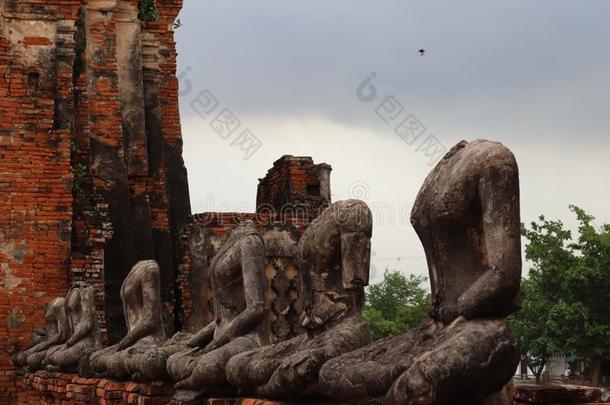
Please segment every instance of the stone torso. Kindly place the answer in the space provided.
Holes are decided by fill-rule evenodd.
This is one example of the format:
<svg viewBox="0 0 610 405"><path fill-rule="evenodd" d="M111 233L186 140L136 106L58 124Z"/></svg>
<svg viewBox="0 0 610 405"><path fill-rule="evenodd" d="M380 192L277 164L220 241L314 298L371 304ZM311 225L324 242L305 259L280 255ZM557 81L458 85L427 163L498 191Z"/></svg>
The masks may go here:
<svg viewBox="0 0 610 405"><path fill-rule="evenodd" d="M131 331L141 320L140 316L143 309L143 298L139 278L139 274L134 274L137 272L131 272L122 285L121 290L121 298L124 304L125 313L128 331Z"/></svg>
<svg viewBox="0 0 610 405"><path fill-rule="evenodd" d="M79 325L87 324L90 320L86 317L91 316L93 317L92 324L86 334L82 339L88 343L100 343L99 329L94 309L89 314L84 307L88 301L86 297L82 295L94 294L91 287L81 287L75 289L69 293L66 304L67 316L71 331L75 332ZM89 304L92 305L93 301Z"/></svg>
<svg viewBox="0 0 610 405"><path fill-rule="evenodd" d="M49 306L47 312L45 316L45 329L47 338L58 334L61 330L70 331L69 325L60 325L60 322L64 322L66 320L65 313L65 298L56 298Z"/></svg>
<svg viewBox="0 0 610 405"><path fill-rule="evenodd" d="M307 259L307 265L312 270L306 274L310 277L311 288L317 291L323 291L342 290L340 229L335 221L325 221L320 223L316 229L309 232L305 231L299 243L299 255Z"/></svg>
<svg viewBox="0 0 610 405"><path fill-rule="evenodd" d="M136 266L129 274L123 283L121 289L121 298L123 302L128 331L132 331L136 326L143 322L151 322L144 317L151 316L155 319L151 320L156 326L154 334L143 338L142 343L163 339L163 334L160 308L154 308L152 315L145 312L145 300L153 301L153 297L144 296L147 288L143 285L143 281L146 276L146 272L151 271L145 266ZM152 289L149 294L153 293Z"/></svg>
<svg viewBox="0 0 610 405"><path fill-rule="evenodd" d="M47 337L52 336L57 334L59 329L58 326L58 320L55 314L47 314L47 315L45 319L45 329L46 335Z"/></svg>
<svg viewBox="0 0 610 405"><path fill-rule="evenodd" d="M215 310L217 314L216 321L215 337L220 336L235 318L236 318L247 308L245 295L244 281L242 267L242 255L241 246L246 238L261 238L255 231L247 231L232 236L223 246L211 263L210 272L212 286L214 293L214 300ZM248 335L258 336L259 330L254 330Z"/></svg>
<svg viewBox="0 0 610 405"><path fill-rule="evenodd" d="M372 232L372 215L365 203L357 200L347 200L334 203L321 214L305 231L297 247L297 261L302 277L302 293L304 313L301 322L303 327L312 330L321 327L328 328L348 316L360 314L363 303L363 295L364 285L368 284L368 274L370 262L370 239ZM355 256L361 256L358 275L350 273L344 256L350 245L356 248ZM368 244L358 245L346 241L348 235L358 235L361 241L368 241Z"/></svg>
<svg viewBox="0 0 610 405"><path fill-rule="evenodd" d="M69 322L72 330L83 321L83 312L81 296L80 292L78 289L69 295L67 303L67 313Z"/></svg>
<svg viewBox="0 0 610 405"><path fill-rule="evenodd" d="M490 270L486 248L484 241L483 210L484 198L481 194L481 184L483 176L493 162L488 158L510 153L503 145L485 141L460 142L443 158L427 178L417 197L411 216L411 221L424 247L429 269L432 292L432 303L431 316L447 324L458 316L458 300L462 294L480 278L483 273Z"/></svg>

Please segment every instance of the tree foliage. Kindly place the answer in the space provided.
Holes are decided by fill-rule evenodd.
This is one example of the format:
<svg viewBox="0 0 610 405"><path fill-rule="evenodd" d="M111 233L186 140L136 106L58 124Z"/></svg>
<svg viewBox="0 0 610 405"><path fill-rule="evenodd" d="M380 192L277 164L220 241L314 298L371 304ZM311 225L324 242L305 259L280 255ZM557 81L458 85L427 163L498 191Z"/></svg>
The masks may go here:
<svg viewBox="0 0 610 405"><path fill-rule="evenodd" d="M509 324L517 340L524 357L526 357L528 365L534 374L538 382L551 354L561 350L549 329L549 317L552 307L552 303L545 298L540 288L540 285L531 279L527 279L522 282L522 287L523 302L521 312L508 318Z"/></svg>
<svg viewBox="0 0 610 405"><path fill-rule="evenodd" d="M594 218L578 207L570 206L578 221L578 237L575 241L570 230L565 229L563 222L549 220L542 216L528 228L523 227L523 234L528 240L525 253L532 266L527 280L523 282L523 309L508 320L535 374L540 364L544 365L549 355L555 351L587 358L594 367L593 381L597 379L602 358L610 357L610 312L606 309L610 298L610 225L606 224L599 228L594 225Z"/></svg>
<svg viewBox="0 0 610 405"><path fill-rule="evenodd" d="M386 270L382 282L369 286L366 293L366 303L363 313L365 321L372 331L375 338L379 338L397 335L417 326L426 318L430 304L430 297L425 287L427 279L422 276L409 275L408 277L397 271Z"/></svg>

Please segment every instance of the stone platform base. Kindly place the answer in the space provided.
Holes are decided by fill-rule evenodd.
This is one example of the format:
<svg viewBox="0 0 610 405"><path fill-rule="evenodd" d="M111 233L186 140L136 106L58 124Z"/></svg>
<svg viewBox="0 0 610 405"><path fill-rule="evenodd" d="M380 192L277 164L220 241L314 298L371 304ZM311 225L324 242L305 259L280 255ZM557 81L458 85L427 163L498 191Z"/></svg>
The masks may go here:
<svg viewBox="0 0 610 405"><path fill-rule="evenodd" d="M39 372L26 374L19 383L19 390L16 404L22 405L187 405L349 405L347 404L297 401L291 402L280 402L261 399L237 398L209 398L197 400L183 401L173 399L175 392L171 385L154 385L129 382L119 382L105 379L83 378L77 375L53 372L37 371ZM503 405L510 402L510 396L514 397L513 405L529 405L533 404L544 405L570 404L593 405L610 405L610 402L602 402L603 394L602 390L597 388L566 385L522 385L513 387L509 385L503 392L491 397L485 405Z"/></svg>
<svg viewBox="0 0 610 405"><path fill-rule="evenodd" d="M346 405L348 404L308 403L302 401L294 402L278 402L259 399L240 398L236 399L220 398L212 398L193 401L180 401L172 398L174 394L174 387L167 385L161 386L128 382L120 382L104 379L92 379L79 377L78 375L53 372L37 371L39 372L26 374L19 384L19 390L17 400L17 405L159 405L306 405Z"/></svg>
<svg viewBox="0 0 610 405"><path fill-rule="evenodd" d="M610 404L610 402L602 402L603 393L601 389L592 387L568 385L522 385L514 387L514 405L541 404L539 405L572 404L588 405L597 404Z"/></svg>

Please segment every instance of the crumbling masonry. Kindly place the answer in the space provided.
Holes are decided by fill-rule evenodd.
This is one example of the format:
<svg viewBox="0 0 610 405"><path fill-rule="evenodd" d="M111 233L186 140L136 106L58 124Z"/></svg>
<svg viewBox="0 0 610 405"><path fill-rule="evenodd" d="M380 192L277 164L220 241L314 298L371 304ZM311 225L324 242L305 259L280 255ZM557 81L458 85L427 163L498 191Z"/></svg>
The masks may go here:
<svg viewBox="0 0 610 405"><path fill-rule="evenodd" d="M243 219L251 219L268 231L271 258L266 273L270 283L267 299L272 303L267 322L272 342L296 335L298 272L292 261L294 245L307 225L330 203L330 165L314 163L311 158L286 156L278 160L259 183L256 213L208 213L191 216L179 118L174 35L171 28L181 8L182 0L157 0L155 4L159 17L153 21L141 21L138 0L0 0L0 191L0 337L0 363L0 403L14 403L19 380L9 357L29 343L35 329L44 327L44 307L56 297L65 296L72 282L85 281L94 287L98 320L106 344L116 343L125 333L119 290L125 277L137 260L154 259L160 264L165 327L169 334L177 328L195 330L212 317L210 291L205 268L224 236ZM20 392L20 401L29 394Z"/></svg>
<svg viewBox="0 0 610 405"><path fill-rule="evenodd" d="M191 404L183 389L196 389L208 375L206 367L216 367L214 387L229 383L241 393L283 399L310 395L339 401L371 399L381 403L419 403L482 403L497 398L509 404L510 394L498 392L511 378L519 356L504 317L516 309L521 269L520 255L518 166L511 152L500 144L483 140L459 143L442 159L425 182L412 214L430 264L433 300L431 317L419 327L400 336L374 342L360 315L369 274L372 215L364 202L352 200L331 204L330 165L314 163L310 157L283 156L259 182L256 212L191 214L186 171L183 164L173 28L183 0L0 0L0 291L0 404ZM126 333L125 312L136 340L82 357L78 375L60 372L50 363L63 348L44 348L26 357L31 371L18 376L10 357L24 349L44 323L45 307L57 297L64 297L75 282L87 289L88 321L95 317L95 346L116 344ZM142 366L164 371L173 358L144 356L176 331L200 332L212 341L192 353L199 359L194 373L184 364L166 370L177 380L170 369L196 379L190 384L144 384ZM49 308L48 344L65 343L65 300ZM233 331L224 321L246 315ZM205 398L205 404L232 404L238 402ZM244 288L222 288L243 280ZM240 398L241 404L269 402ZM91 379L86 365L98 373ZM142 361L126 364L141 354ZM138 320L144 306L149 312Z"/></svg>
<svg viewBox="0 0 610 405"><path fill-rule="evenodd" d="M182 143L178 110L175 45L171 26L182 7L182 0L156 0L159 17L153 21L140 21L138 0L0 0L0 308L0 347L5 350L0 351L0 403L15 393L15 378L9 355L29 342L33 329L43 327L44 308L53 298L65 295L71 282L83 280L95 287L99 321L108 342L114 342L124 334L124 324L119 293L122 281L134 263L141 259L155 258L163 269L162 298L167 310L164 314L167 326L172 328L175 322L175 278L180 262L179 235L190 214L187 180L182 158Z"/></svg>

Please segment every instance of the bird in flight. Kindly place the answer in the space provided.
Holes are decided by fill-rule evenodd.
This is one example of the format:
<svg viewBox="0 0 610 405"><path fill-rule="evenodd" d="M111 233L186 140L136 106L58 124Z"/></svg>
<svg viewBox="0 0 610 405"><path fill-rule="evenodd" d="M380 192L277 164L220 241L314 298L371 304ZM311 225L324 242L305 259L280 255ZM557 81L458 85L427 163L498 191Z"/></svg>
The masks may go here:
<svg viewBox="0 0 610 405"><path fill-rule="evenodd" d="M420 54L420 56L423 56L426 52L426 50L425 49L421 49L418 51Z"/></svg>

